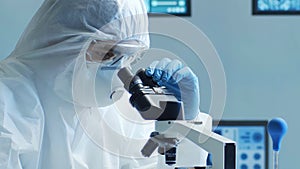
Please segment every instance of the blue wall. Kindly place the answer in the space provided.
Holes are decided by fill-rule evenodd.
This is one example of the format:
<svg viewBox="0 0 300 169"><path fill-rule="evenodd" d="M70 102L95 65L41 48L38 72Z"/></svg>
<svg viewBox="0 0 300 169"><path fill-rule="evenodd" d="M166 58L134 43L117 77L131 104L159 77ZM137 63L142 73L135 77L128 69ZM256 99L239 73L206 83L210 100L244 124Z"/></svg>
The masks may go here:
<svg viewBox="0 0 300 169"><path fill-rule="evenodd" d="M11 53L15 46L19 38L32 17L42 2L42 0L28 0L24 1L16 0L1 0L0 3L0 19L1 23L0 30L0 59L2 59L6 57Z"/></svg>
<svg viewBox="0 0 300 169"><path fill-rule="evenodd" d="M300 98L300 56L300 16L251 16L251 1L239 0L228 0L224 1L216 0L194 0L193 13L194 17L190 20L205 32L212 41L217 49L224 64L228 87L226 107L224 114L224 118L231 119L270 119L277 116L283 117L289 125L289 130L283 142L283 148L280 155L280 168L293 168L297 165L298 155L300 151L298 129L297 125L300 118L299 108Z"/></svg>
<svg viewBox="0 0 300 169"><path fill-rule="evenodd" d="M225 110L223 117L226 119L269 119L279 116L285 118L289 125L289 130L283 141L283 148L280 154L280 164L281 168L289 169L297 167L298 152L300 152L300 148L297 144L299 138L298 134L297 125L300 115L298 107L300 104L300 59L299 55L300 51L300 16L251 16L251 0L192 0L192 17L186 18L202 30L208 36L215 46L219 54L224 66L227 79L227 98ZM25 27L41 2L40 0L27 0L23 2L15 0L2 0L0 3L0 19L2 23L0 27L0 58L6 57L12 50ZM166 46L163 40L159 41L152 38L153 46L158 47ZM207 110L209 106L207 99L202 99L203 112ZM150 18L150 23L155 19L167 20L167 18L156 18ZM174 49L174 53L182 53L182 49ZM200 81L207 81L207 77L200 77Z"/></svg>

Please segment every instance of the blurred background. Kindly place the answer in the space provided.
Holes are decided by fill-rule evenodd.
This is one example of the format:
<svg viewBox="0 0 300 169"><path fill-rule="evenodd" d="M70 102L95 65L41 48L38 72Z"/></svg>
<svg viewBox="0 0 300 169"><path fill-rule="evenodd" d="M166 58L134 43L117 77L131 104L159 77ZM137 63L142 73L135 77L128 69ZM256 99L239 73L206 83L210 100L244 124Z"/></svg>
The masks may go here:
<svg viewBox="0 0 300 169"><path fill-rule="evenodd" d="M235 120L269 120L275 117L281 117L285 119L289 126L289 130L283 141L282 149L280 153L280 168L286 169L297 168L296 162L298 158L297 152L300 152L300 146L296 146L299 140L297 123L300 118L299 110L300 100L300 57L300 15L252 15L252 0L228 0L224 1L216 0L192 0L191 7L191 16L181 17L187 20L204 32L214 45L218 53L223 64L226 76L227 86L227 95L224 113L222 119ZM29 21L43 1L41 0L28 0L24 1L10 0L0 0L0 18L1 22L0 31L0 58L1 60L8 56L13 49ZM184 46L180 47L174 47L177 42L172 45L163 37L152 36L151 39L152 47L167 49L178 55L188 55L190 54ZM205 83L208 79L204 72L202 78L200 72L199 76L201 87L201 111L208 112L210 104L209 84ZM150 16L150 23L151 27L160 27L164 25L151 25L151 23L160 20L167 22L169 18L164 16ZM195 69L202 66L198 63L190 64ZM179 27L169 29L178 29L185 32ZM272 157L270 152L270 162Z"/></svg>

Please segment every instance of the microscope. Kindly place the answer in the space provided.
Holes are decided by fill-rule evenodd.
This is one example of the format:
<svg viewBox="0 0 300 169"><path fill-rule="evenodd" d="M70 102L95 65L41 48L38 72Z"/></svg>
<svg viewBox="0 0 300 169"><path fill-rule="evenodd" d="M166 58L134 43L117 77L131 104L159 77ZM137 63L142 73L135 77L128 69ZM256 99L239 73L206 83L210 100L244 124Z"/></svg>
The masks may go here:
<svg viewBox="0 0 300 169"><path fill-rule="evenodd" d="M164 86L159 86L149 77L145 76L145 70L140 68L134 76L129 68L125 67L118 72L118 76L123 83L125 88L131 95L129 101L134 108L139 112L143 119L148 120L155 120L155 131L152 132L149 139L141 150L142 155L145 157L150 157L155 150L158 149L158 153L165 156L165 165L176 165L177 148L183 139L187 139L196 145L209 152L212 158L212 163L208 166L200 166L203 167L208 167L214 169L236 169L236 146L235 142L215 133L211 131L211 126L207 127L202 121L184 120L184 116L183 103L175 97L173 93Z"/></svg>

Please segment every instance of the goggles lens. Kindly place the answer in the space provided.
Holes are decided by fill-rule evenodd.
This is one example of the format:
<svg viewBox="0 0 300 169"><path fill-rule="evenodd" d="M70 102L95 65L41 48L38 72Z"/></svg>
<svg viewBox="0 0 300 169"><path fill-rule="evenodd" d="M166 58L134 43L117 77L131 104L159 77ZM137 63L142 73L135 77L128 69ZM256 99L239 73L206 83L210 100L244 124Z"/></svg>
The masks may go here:
<svg viewBox="0 0 300 169"><path fill-rule="evenodd" d="M96 41L92 41L87 51L86 56L87 61L101 63L103 69L115 69L120 68L121 65L125 63L130 63L141 56L147 48L147 46L142 43L138 41L133 40L121 41L117 43L114 41L102 41L98 40Z"/></svg>

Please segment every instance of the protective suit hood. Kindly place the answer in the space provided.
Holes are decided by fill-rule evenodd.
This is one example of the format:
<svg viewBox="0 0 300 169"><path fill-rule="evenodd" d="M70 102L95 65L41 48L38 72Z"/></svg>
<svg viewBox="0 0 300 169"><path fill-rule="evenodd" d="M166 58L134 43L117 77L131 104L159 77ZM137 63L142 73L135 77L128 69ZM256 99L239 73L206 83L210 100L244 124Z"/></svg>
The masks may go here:
<svg viewBox="0 0 300 169"><path fill-rule="evenodd" d="M62 44L63 43L81 43L78 48L83 47L83 45L87 39L114 40L118 41L131 38L140 41L149 47L148 26L148 22L146 10L141 0L74 0L45 0L41 7L34 16L21 37L13 53L13 57L24 57L24 53L40 50ZM65 52L68 49L64 49Z"/></svg>
<svg viewBox="0 0 300 169"><path fill-rule="evenodd" d="M92 65L86 63L86 52L92 42L96 40L102 43L106 41L112 41L116 44L122 41L134 40L139 42L145 48L149 48L148 24L147 13L143 1L139 0L71 0L46 0L37 12L24 32L10 58L16 58L36 72L36 76L41 73L40 78L45 79L46 83L50 83L54 82L53 87L58 95L66 100L80 104L88 104L85 106L96 106L96 104L103 106L112 102L103 100L106 104L95 101L96 96L89 97L95 93L94 87L95 80L98 75L97 71L100 65ZM108 89L113 89L120 85L117 79L109 85L101 87L103 93ZM68 90L64 89L68 85L69 89L80 88L86 93L84 98L81 93L75 94ZM45 77L43 73L51 74L55 81L49 81L49 76ZM44 71L51 69L52 72L41 72L41 66ZM47 63L47 65L37 64L39 59L42 64ZM92 104L88 98L94 99ZM108 91L106 95L107 96L113 91ZM74 97L81 100L75 101ZM85 79L88 75L90 79ZM109 81L105 78L101 80ZM53 69L57 69L57 71L52 71ZM116 72L110 72L111 75Z"/></svg>
<svg viewBox="0 0 300 169"><path fill-rule="evenodd" d="M108 87L97 85L97 80L103 81L102 77L98 70L101 64L86 61L86 54L92 42L98 42L113 41L116 45L120 42L129 41L137 41L143 50L149 47L148 25L147 12L142 0L45 0L25 30L11 55L0 63L0 152L4 153L0 158L0 168L23 169L29 169L78 168L82 169L105 168L133 168L154 165L153 159L142 160L135 159L140 149L139 144L144 143L152 129L152 125L146 125L142 123L129 122L117 113L118 109L111 105L99 109L99 104L103 98L102 88L114 87L112 82L108 82ZM130 138L138 138L136 142L132 142ZM122 147L121 145L128 145L132 143L131 147ZM106 151L107 147L112 147L115 149ZM125 152L134 152L129 155ZM137 147L135 152L132 147Z"/></svg>

